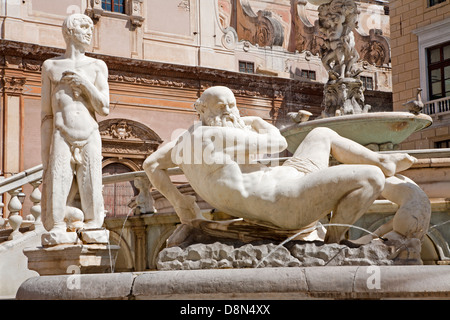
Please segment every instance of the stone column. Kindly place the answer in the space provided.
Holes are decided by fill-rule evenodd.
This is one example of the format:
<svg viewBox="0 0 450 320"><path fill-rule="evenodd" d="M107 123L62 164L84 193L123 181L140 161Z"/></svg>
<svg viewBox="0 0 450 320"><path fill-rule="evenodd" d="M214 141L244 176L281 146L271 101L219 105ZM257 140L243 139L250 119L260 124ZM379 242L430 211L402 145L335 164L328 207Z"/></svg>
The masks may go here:
<svg viewBox="0 0 450 320"><path fill-rule="evenodd" d="M2 93L2 108L3 113L2 118L4 127L1 129L2 138L1 142L3 147L1 152L2 158L1 157L3 171L0 173L8 177L14 173L18 173L23 170L23 122L23 102L22 95L26 79L25 77L18 75L14 75L4 74L1 79ZM12 199L7 193L3 203L8 203ZM7 218L9 214L9 209L5 207L4 218Z"/></svg>
<svg viewBox="0 0 450 320"><path fill-rule="evenodd" d="M135 271L144 271L146 268L146 227L145 225L143 226L136 226L132 228L133 231L135 235Z"/></svg>

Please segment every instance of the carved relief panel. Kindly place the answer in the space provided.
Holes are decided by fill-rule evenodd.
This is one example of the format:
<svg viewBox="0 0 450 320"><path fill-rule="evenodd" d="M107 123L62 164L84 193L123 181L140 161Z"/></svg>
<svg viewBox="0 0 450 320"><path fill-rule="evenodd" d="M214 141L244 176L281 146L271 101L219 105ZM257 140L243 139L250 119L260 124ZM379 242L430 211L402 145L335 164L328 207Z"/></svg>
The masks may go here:
<svg viewBox="0 0 450 320"><path fill-rule="evenodd" d="M105 158L124 159L135 162L139 169L145 158L156 150L162 142L161 138L151 129L140 123L132 120L124 119L109 119L99 123L99 128L102 139L102 152Z"/></svg>

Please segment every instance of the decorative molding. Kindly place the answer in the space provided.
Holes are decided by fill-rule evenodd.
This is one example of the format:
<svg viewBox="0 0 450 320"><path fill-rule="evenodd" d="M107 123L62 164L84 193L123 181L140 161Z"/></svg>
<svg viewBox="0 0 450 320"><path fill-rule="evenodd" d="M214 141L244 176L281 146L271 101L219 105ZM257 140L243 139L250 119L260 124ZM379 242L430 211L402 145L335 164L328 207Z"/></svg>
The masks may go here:
<svg viewBox="0 0 450 320"><path fill-rule="evenodd" d="M381 30L377 29L372 29L369 31L369 35L361 35L356 28L354 34L355 36L356 48L359 52L362 61L366 61L370 64L377 66L385 66L389 65L391 58L391 54L390 41L388 37L384 36Z"/></svg>
<svg viewBox="0 0 450 320"><path fill-rule="evenodd" d="M255 15L248 0L237 0L237 17L238 24L236 30L240 40L246 40L253 44L261 47L272 46L282 46L284 41L284 30L282 25L279 21L272 17L272 12L259 10Z"/></svg>
<svg viewBox="0 0 450 320"><path fill-rule="evenodd" d="M143 0L126 0L125 7L125 16L128 16L133 27L141 27L145 19L143 15L143 10L142 6L143 4ZM123 14L119 13L110 12L103 9L102 6L101 0L90 0L86 9L86 14L91 17L95 24L100 20L102 16L107 15L119 16L123 16Z"/></svg>
<svg viewBox="0 0 450 320"><path fill-rule="evenodd" d="M24 77L10 76L3 76L1 79L2 90L3 89L5 93L10 94L20 94L23 92L25 83L26 83L26 78Z"/></svg>
<svg viewBox="0 0 450 320"><path fill-rule="evenodd" d="M313 25L308 19L305 6L306 6L307 2L306 0L298 0L292 9L294 10L292 19L295 37L295 51L302 52L306 51L310 52L314 55L318 54L322 54L322 49L321 49L324 45L324 35L320 32L317 19Z"/></svg>
<svg viewBox="0 0 450 320"><path fill-rule="evenodd" d="M91 0L89 1L88 2L88 6L86 10L86 14L91 17L91 18L96 24L103 14L104 10L103 11L101 0Z"/></svg>
<svg viewBox="0 0 450 320"><path fill-rule="evenodd" d="M143 7L142 9L143 4L143 0L133 0L129 1L129 12L131 24L135 27L141 27L145 19L143 15Z"/></svg>
<svg viewBox="0 0 450 320"><path fill-rule="evenodd" d="M178 4L178 8L182 8L183 9L187 12L191 11L190 10L190 1L188 0L183 0Z"/></svg>
<svg viewBox="0 0 450 320"><path fill-rule="evenodd" d="M222 37L222 45L227 49L231 50L235 49L236 45L238 41L238 35L235 29L231 27L228 27L223 30L224 32L223 36Z"/></svg>
<svg viewBox="0 0 450 320"><path fill-rule="evenodd" d="M163 141L155 132L141 123L127 119L108 119L99 123L99 129L102 140L102 151L104 154L115 155L125 155L125 157L134 157L145 158L156 150Z"/></svg>

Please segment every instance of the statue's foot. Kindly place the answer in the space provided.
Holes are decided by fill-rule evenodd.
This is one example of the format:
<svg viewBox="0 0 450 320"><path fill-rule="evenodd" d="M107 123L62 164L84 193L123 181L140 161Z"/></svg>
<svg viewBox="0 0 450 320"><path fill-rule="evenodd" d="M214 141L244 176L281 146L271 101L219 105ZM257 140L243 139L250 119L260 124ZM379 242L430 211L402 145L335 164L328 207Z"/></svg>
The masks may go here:
<svg viewBox="0 0 450 320"><path fill-rule="evenodd" d="M394 231L392 231L385 235L385 238L388 240L383 243L391 248L391 254L389 258L393 260L395 265L422 265L423 263L421 259L421 241L416 238L408 238Z"/></svg>
<svg viewBox="0 0 450 320"><path fill-rule="evenodd" d="M417 162L417 159L405 153L397 153L393 154L380 154L380 168L387 177L392 176L399 172L403 171L411 167L415 163Z"/></svg>
<svg viewBox="0 0 450 320"><path fill-rule="evenodd" d="M84 213L79 209L75 207L68 206L66 207L65 216L65 220L67 225L67 229L68 231L75 232L82 228L83 228L84 224L83 223L84 217Z"/></svg>

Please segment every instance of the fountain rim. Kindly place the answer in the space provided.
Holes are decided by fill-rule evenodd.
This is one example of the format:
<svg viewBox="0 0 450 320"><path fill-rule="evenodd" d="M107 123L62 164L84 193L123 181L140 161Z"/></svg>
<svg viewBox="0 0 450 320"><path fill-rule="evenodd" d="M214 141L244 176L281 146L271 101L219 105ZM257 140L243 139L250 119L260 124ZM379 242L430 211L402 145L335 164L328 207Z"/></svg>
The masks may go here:
<svg viewBox="0 0 450 320"><path fill-rule="evenodd" d="M421 113L417 115L407 112L393 112L387 111L385 112L379 112L365 113L332 117L317 119L312 120L300 123L296 123L292 125L280 129L280 132L285 136L289 136L295 134L303 128L309 126L313 125L318 126L322 125L338 123L342 121L356 123L354 122L373 121L378 121L394 120L398 121L405 120L417 120L428 121L428 123L422 127L417 129L416 131L426 128L432 125L433 121L431 117L428 115Z"/></svg>

